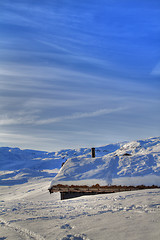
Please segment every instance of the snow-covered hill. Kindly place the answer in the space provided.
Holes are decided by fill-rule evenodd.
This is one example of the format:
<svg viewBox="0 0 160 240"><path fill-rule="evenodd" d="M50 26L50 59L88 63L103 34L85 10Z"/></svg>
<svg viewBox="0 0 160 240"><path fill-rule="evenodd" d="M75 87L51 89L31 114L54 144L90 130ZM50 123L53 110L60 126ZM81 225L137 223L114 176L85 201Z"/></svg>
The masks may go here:
<svg viewBox="0 0 160 240"><path fill-rule="evenodd" d="M102 185L111 184L128 184L126 185L135 184L160 185L160 137L159 137L136 141L111 144L100 147L96 147L96 158L91 158L91 148L71 149L67 149L56 152L49 152L30 150L22 150L18 148L0 147L0 185L7 185L20 184L29 181L32 177L43 178L54 178L52 184L60 183L71 184L75 183L86 184L93 184L98 183ZM65 163L61 169L61 166L64 161Z"/></svg>
<svg viewBox="0 0 160 240"><path fill-rule="evenodd" d="M96 157L92 158L86 154L82 154L78 156L72 157L68 159L52 182L51 185L61 184L68 185L72 184L77 185L91 185L95 184L106 185L110 184L117 185L142 185L140 184L149 185L156 185L160 186L160 137L155 137L157 138L152 138L141 140L125 143L114 145L110 145L100 148L96 148Z"/></svg>
<svg viewBox="0 0 160 240"><path fill-rule="evenodd" d="M60 168L63 161L63 157L60 152L59 154L46 152L42 151L28 150L22 150L18 148L14 148L2 147L0 149L0 166L1 164L0 171L0 185L6 185L21 184L28 181L30 178L37 177L53 177L56 175Z"/></svg>
<svg viewBox="0 0 160 240"><path fill-rule="evenodd" d="M64 150L52 153L30 150L24 150L9 148L0 148L0 164L1 168L0 195L0 239L4 239L13 240L17 239L24 240L28 239L43 240L49 240L53 239L60 240L103 240L108 239L113 240L117 239L121 240L128 239L133 240L137 239L142 240L159 239L160 233L160 189L154 189L107 194L92 196L85 196L78 198L60 201L60 193L49 194L48 187L52 177L56 175L61 166L62 162L66 161L53 182L65 180L65 182L82 181L92 181L93 178L100 181L113 183L124 179L128 182L135 177L142 178L151 183L151 179L156 179L159 184L160 172L160 138L151 138L143 140L127 143L113 144L102 147L96 148L96 159L91 158L91 150L86 148L77 150Z"/></svg>
<svg viewBox="0 0 160 240"><path fill-rule="evenodd" d="M0 185L6 185L21 184L28 181L34 177L44 178L49 177L53 178L57 174L60 169L63 162L70 158L79 157L81 158L86 157L91 158L91 150L88 148L73 149L69 149L61 150L57 152L50 152L31 150L22 150L18 148L0 147ZM101 156L109 152L112 152L118 149L122 144L111 144L103 147L97 148L97 155Z"/></svg>

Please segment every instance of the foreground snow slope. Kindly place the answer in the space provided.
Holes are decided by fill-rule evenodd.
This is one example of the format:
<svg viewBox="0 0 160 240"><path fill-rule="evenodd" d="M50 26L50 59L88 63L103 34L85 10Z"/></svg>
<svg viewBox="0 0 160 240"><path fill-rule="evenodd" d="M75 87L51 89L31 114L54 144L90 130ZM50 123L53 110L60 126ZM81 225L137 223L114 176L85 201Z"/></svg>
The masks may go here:
<svg viewBox="0 0 160 240"><path fill-rule="evenodd" d="M137 181L142 179L151 183L153 179L159 183L160 171L160 153L159 148L160 142L160 138L154 138L141 141L107 145L103 147L96 148L96 158L91 160L90 149L85 148L77 150L64 150L57 152L50 153L31 150L24 150L9 148L0 148L0 162L1 168L0 175L0 240L24 240L28 239L43 240L104 240L108 239L113 240L123 240L127 239L134 240L155 240L159 239L160 233L160 189L145 190L130 192L125 192L92 196L88 196L62 201L61 202L59 193L49 194L48 187L52 177L55 176L63 161L67 161L58 174L54 181L66 180L64 182L86 181L95 179L104 183L108 182L112 183L120 181L133 181L133 177L138 177Z"/></svg>
<svg viewBox="0 0 160 240"><path fill-rule="evenodd" d="M122 143L118 145L112 145L105 146L105 149L101 148L96 148L96 158L91 158L90 155L84 153L78 156L72 157L68 159L59 172L53 180L50 186L58 184L91 185L98 183L101 185L113 184L120 185L142 185L140 184L149 185L156 185L160 186L160 137L155 137L157 138L152 138L130 142L128 143Z"/></svg>
<svg viewBox="0 0 160 240"><path fill-rule="evenodd" d="M46 240L100 240L123 240L127 239L132 240L158 240L160 235L160 190L158 189L136 191L93 196L88 196L62 201L59 200L59 193L49 195L47 188L50 179L46 179L33 179L27 183L19 185L14 185L9 187L5 186L0 186L0 239L7 240L27 240L25 239Z"/></svg>

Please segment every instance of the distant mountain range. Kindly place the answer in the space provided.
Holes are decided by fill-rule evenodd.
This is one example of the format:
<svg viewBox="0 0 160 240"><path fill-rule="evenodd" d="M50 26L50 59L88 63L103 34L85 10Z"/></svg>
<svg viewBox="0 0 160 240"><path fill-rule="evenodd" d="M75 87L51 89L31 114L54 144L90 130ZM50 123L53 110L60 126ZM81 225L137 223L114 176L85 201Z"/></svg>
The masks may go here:
<svg viewBox="0 0 160 240"><path fill-rule="evenodd" d="M160 137L151 138L130 142L111 144L104 146L95 148L96 158L91 158L91 148L71 149L67 149L56 152L50 152L30 150L22 150L18 148L0 147L0 185L7 185L20 184L26 182L31 178L35 177L40 178L54 178L51 184L60 183L71 184L69 183L91 184L98 183L102 185L111 184L145 184L149 185L153 184L160 185ZM61 167L62 163L66 163Z"/></svg>

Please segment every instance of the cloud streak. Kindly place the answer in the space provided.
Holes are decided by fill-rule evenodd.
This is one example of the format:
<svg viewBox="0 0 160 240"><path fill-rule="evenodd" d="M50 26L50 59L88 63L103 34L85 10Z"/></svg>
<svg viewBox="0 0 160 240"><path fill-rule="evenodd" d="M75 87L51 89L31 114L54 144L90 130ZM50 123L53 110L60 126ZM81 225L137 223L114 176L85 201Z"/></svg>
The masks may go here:
<svg viewBox="0 0 160 240"><path fill-rule="evenodd" d="M82 132L81 143L85 145L98 139L106 139L106 134L109 139L117 138L118 133L124 141L127 136L141 138L145 134L159 131L159 84L157 80L160 73L160 67L157 61L159 57L159 38L160 18L158 1L132 1L122 0L120 4L118 0L100 3L96 0L90 1L64 1L62 5L61 1L17 1L5 0L0 3L1 12L0 19L1 36L0 47L0 124L4 131L15 131L15 140L17 144L16 136L24 136L30 133L32 145L36 142L32 137L43 130L42 139L46 136L46 149L51 140L47 140L47 136L55 136L60 145L70 143L71 148L76 141L80 143L80 139L75 132ZM101 133L99 137L92 137L96 132ZM90 134L83 139L86 132ZM9 139L9 135L6 135L5 140ZM89 119L96 119L96 121L89 121ZM22 142L19 137L19 145Z"/></svg>
<svg viewBox="0 0 160 240"><path fill-rule="evenodd" d="M76 113L69 115L59 117L44 119L39 120L37 116L26 116L15 118L8 118L7 116L1 119L0 120L0 124L1 126L10 125L18 125L16 124L28 125L32 124L33 125L46 125L55 123L62 122L69 120L73 120L85 118L91 118L109 114L122 111L126 109L121 107L122 108L108 109L101 109L96 111L90 112L84 112Z"/></svg>

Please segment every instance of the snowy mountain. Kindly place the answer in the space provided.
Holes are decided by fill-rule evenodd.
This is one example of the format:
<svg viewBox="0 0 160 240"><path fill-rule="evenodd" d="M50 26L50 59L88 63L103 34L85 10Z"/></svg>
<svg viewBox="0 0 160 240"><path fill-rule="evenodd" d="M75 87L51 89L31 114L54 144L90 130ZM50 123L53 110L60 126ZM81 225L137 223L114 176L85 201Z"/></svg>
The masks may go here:
<svg viewBox="0 0 160 240"><path fill-rule="evenodd" d="M63 157L60 152L59 154L46 152L42 151L28 150L22 150L18 148L14 148L2 147L0 149L0 163L1 167L0 176L0 185L7 185L20 184L28 181L30 178L35 177L53 177L56 175L60 168L63 161Z"/></svg>
<svg viewBox="0 0 160 240"><path fill-rule="evenodd" d="M6 185L21 184L27 182L34 177L44 178L49 177L53 178L57 174L61 167L62 163L64 163L67 159L77 157L86 157L91 158L91 151L89 148L73 149L69 149L61 150L57 152L51 152L31 150L22 150L18 148L0 147L0 185ZM101 156L108 152L112 152L119 148L121 144L111 144L101 148L97 148L97 154Z"/></svg>
<svg viewBox="0 0 160 240"><path fill-rule="evenodd" d="M96 158L91 158L91 150L87 148L76 150L69 149L51 153L31 150L24 150L9 148L0 148L0 164L1 168L0 193L0 239L6 239L10 240L21 239L49 240L53 239L60 240L106 240L106 238L112 240L118 239L122 240L127 239L134 240L136 239L155 240L159 239L160 233L160 189L151 189L136 191L112 193L92 196L88 196L60 201L60 193L49 194L48 189L48 185L54 175L53 183L62 181L66 183L80 181L81 183L95 180L104 183L119 183L121 182L128 183L136 179L143 180L146 184L156 181L159 185L160 173L160 138L152 138L143 140L125 143L112 144L96 148ZM62 168L61 164L66 161Z"/></svg>
<svg viewBox="0 0 160 240"><path fill-rule="evenodd" d="M134 185L134 186L143 184L149 186L154 184L160 186L160 137L155 137L157 138L152 138L130 142L113 145L109 145L96 149L96 157L92 158L87 154L82 154L78 156L72 157L68 159L50 185L62 184L67 185L75 184L73 185L88 185L90 186L94 184L105 185L111 184L114 185Z"/></svg>
<svg viewBox="0 0 160 240"><path fill-rule="evenodd" d="M50 152L30 150L22 150L18 148L1 147L0 150L0 185L7 185L20 184L29 181L32 177L43 178L53 178L52 185L57 183L68 184L78 183L91 185L97 183L102 185L111 184L125 184L129 185L144 184L151 185L153 184L160 185L160 137L156 137L138 141L118 143L95 148L96 156L95 158L91 158L91 148L67 149L56 152ZM61 169L61 165L65 162L65 163Z"/></svg>

